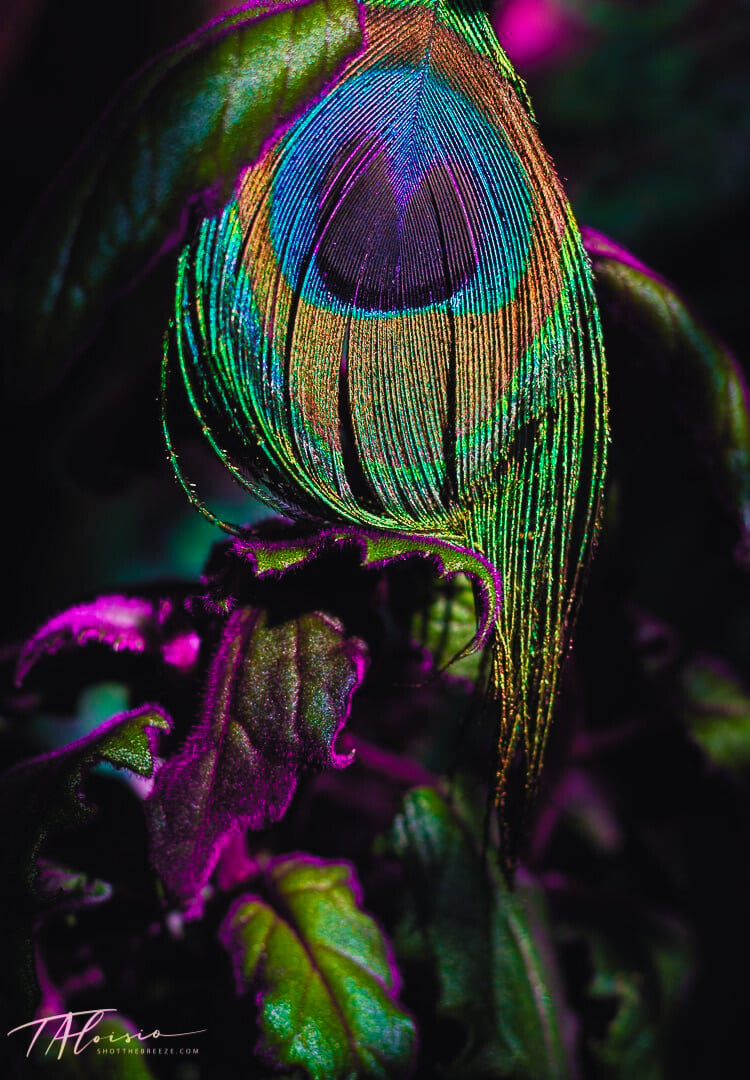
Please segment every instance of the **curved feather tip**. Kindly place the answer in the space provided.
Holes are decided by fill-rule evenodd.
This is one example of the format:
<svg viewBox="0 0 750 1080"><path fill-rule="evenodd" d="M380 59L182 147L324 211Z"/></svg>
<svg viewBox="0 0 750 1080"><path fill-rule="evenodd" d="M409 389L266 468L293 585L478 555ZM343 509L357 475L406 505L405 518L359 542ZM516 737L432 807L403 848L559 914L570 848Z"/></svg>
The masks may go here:
<svg viewBox="0 0 750 1080"><path fill-rule="evenodd" d="M374 535L408 538L414 548L444 545L471 555L484 580L498 583L486 631L492 653L492 691L499 716L497 791L501 801L511 760L524 756L529 798L534 792L583 569L596 531L606 452L606 383L598 319L588 263L572 213L538 135L523 86L498 44L478 0L383 0L366 5L366 50L349 65L335 86L284 133L246 174L219 220L207 220L179 264L173 349L194 410L217 453L243 485L279 510Z"/></svg>

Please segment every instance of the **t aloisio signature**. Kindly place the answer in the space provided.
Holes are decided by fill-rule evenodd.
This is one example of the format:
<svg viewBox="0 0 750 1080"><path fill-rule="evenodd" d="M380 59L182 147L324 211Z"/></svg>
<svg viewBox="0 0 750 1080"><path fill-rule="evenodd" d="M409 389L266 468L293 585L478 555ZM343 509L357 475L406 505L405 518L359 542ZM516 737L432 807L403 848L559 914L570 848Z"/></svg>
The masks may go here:
<svg viewBox="0 0 750 1080"><path fill-rule="evenodd" d="M178 1038L205 1033L207 1029L178 1033L166 1033L156 1029L145 1035L140 1029L137 1033L125 1032L121 1033L95 1034L95 1030L108 1013L117 1013L116 1009L93 1010L62 1013L33 1020L16 1027L7 1032L8 1036L30 1028L34 1028L26 1053L28 1058L46 1027L49 1040L45 1055L57 1044L58 1048L57 1056L59 1061L70 1042L74 1055L81 1054L87 1047L105 1042L110 1044L121 1043L129 1044L134 1041L141 1043L149 1040ZM73 1030L73 1018L86 1018L80 1030ZM55 1024L59 1025L54 1029L50 1026Z"/></svg>

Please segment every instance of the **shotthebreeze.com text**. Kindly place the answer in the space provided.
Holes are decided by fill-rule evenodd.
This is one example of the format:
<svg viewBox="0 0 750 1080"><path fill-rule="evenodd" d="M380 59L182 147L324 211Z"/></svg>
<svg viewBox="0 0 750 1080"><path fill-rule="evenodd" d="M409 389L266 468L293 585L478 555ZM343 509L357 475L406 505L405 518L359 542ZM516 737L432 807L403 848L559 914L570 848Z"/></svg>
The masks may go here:
<svg viewBox="0 0 750 1080"><path fill-rule="evenodd" d="M123 1031L98 1033L96 1030L108 1014L117 1013L116 1009L95 1010L63 1013L44 1017L21 1024L7 1032L8 1037L24 1031L29 1039L26 1057L30 1055L37 1043L45 1056L55 1052L59 1061L68 1046L75 1056L90 1048L101 1054L199 1054L198 1048L152 1046L144 1047L142 1043L164 1039L175 1039L204 1034L207 1029L176 1033L168 1033L155 1029L148 1033Z"/></svg>

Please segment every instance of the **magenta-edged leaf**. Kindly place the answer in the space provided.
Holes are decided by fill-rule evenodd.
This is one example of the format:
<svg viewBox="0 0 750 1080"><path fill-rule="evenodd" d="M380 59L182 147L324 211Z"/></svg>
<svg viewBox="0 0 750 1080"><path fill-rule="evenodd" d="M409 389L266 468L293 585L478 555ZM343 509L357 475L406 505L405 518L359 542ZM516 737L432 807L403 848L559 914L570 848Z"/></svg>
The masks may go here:
<svg viewBox="0 0 750 1080"><path fill-rule="evenodd" d="M23 646L16 666L16 682L19 686L43 656L92 644L102 644L116 652L147 653L156 654L160 649L163 662L185 672L196 662L200 645L200 638L181 609L176 615L174 602L167 600L152 600L135 596L105 595L93 601L69 608L45 623Z"/></svg>
<svg viewBox="0 0 750 1080"><path fill-rule="evenodd" d="M2 920L0 934L8 954L17 962L9 967L19 972L20 984L16 1006L21 1011L35 1008L39 997L39 988L35 971L31 934L33 919L46 898L38 895L37 884L40 852L51 835L61 830L84 824L94 812L83 792L84 775L97 763L106 762L148 777L153 773L153 752L158 732L170 730L171 722L158 706L146 705L131 712L114 717L84 738L63 749L34 758L14 766L0 777L0 817L3 823L0 838L0 878L4 883L5 895L15 916Z"/></svg>
<svg viewBox="0 0 750 1080"><path fill-rule="evenodd" d="M351 758L338 755L333 746L348 715L351 698L365 671L364 644L347 636L339 622L318 612L273 625L260 610L241 606L230 615L211 667L203 715L183 749L161 768L147 805L154 865L169 891L186 903L193 899L208 879L222 847L233 833L243 828L261 829L283 816L303 770L344 766Z"/></svg>
<svg viewBox="0 0 750 1080"><path fill-rule="evenodd" d="M398 1004L399 981L386 940L374 921L361 910L360 888L350 865L319 862L303 855L271 861L262 875L262 895L243 896L232 906L221 929L221 939L232 956L238 992L255 991L261 1033L258 1053L276 1067L299 1066L311 1080L343 1080L347 1078L391 1080L410 1075L415 1039L413 1020Z"/></svg>
<svg viewBox="0 0 750 1080"><path fill-rule="evenodd" d="M596 231L585 228L582 235L595 272L596 291L606 330L612 329L614 337L624 336L632 345L627 359L641 394L660 395L664 402L664 413L678 416L693 448L697 448L706 463L718 494L736 518L742 539L737 554L750 561L750 400L741 368L731 353L699 320L673 286L616 243Z"/></svg>
<svg viewBox="0 0 750 1080"><path fill-rule="evenodd" d="M326 528L302 541L296 540L269 541L256 537L240 538L232 546L233 553L251 562L260 578L279 574L305 563L330 549L343 546L353 546L359 549L363 565L369 567L381 567L414 556L429 559L436 567L441 576L449 581L457 577L469 576L476 600L472 613L474 626L454 659L459 660L481 651L487 643L498 618L502 603L502 586L499 573L482 555L465 547L435 537L393 531L387 532L360 527L339 526Z"/></svg>
<svg viewBox="0 0 750 1080"><path fill-rule="evenodd" d="M3 308L14 336L9 377L19 392L35 397L54 386L65 373L65 361L87 341L107 304L135 280L146 265L180 241L189 202L207 194L219 205L226 200L242 168L257 158L266 140L318 92L362 41L359 14L355 0L315 0L295 5L247 5L220 18L148 66L128 84L48 196L24 241L5 289Z"/></svg>
<svg viewBox="0 0 750 1080"><path fill-rule="evenodd" d="M157 606L149 600L119 595L100 596L93 602L74 606L49 620L25 643L19 658L16 671L16 681L19 686L42 655L53 655L62 650L94 643L104 644L116 651L142 653L155 644L157 625Z"/></svg>

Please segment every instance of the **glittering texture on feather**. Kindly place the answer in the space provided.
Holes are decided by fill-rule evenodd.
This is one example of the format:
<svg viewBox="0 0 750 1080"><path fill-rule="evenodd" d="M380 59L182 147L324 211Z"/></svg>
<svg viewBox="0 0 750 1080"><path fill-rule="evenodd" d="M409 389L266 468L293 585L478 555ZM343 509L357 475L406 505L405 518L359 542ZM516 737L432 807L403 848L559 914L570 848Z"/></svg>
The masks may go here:
<svg viewBox="0 0 750 1080"><path fill-rule="evenodd" d="M195 411L217 452L247 488L282 509L328 521L446 540L478 552L500 573L503 604L492 635L492 690L499 709L499 795L516 748L524 752L530 794L536 784L580 577L594 534L605 460L606 412L603 358L589 269L569 206L538 136L525 94L476 0L390 0L366 5L366 48L331 91L298 120L245 175L220 220L205 221L196 244L183 255L179 276L175 334L181 370Z"/></svg>

